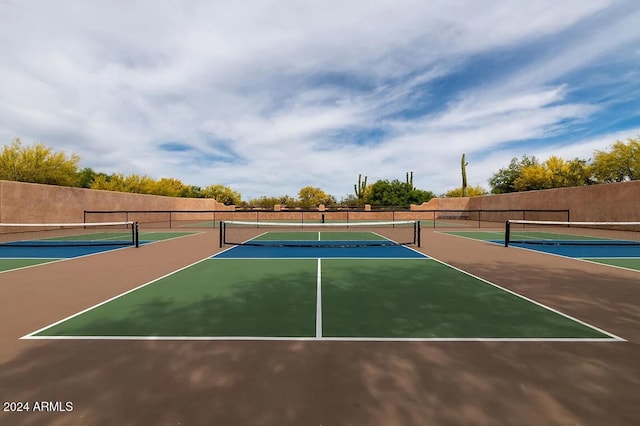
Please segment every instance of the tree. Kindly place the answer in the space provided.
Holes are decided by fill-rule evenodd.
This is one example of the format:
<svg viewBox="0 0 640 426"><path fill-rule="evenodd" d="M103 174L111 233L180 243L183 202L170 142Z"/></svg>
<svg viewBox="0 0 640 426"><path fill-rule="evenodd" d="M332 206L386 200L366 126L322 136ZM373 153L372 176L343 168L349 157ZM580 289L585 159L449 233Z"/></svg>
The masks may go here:
<svg viewBox="0 0 640 426"><path fill-rule="evenodd" d="M640 135L634 139L629 137L627 144L621 141L617 141L611 146L610 151L595 151L592 167L593 174L597 181L606 183L627 181L630 180L640 180Z"/></svg>
<svg viewBox="0 0 640 426"><path fill-rule="evenodd" d="M298 195L299 199L299 203L301 207L308 208L317 206L321 204L328 205L332 205L336 203L335 199L332 195L327 194L321 189L317 187L309 186L301 188Z"/></svg>
<svg viewBox="0 0 640 426"><path fill-rule="evenodd" d="M551 188L551 178L552 176L549 169L542 164L537 163L537 164L530 165L522 168L519 175L515 180L513 184L516 191L522 191L546 189Z"/></svg>
<svg viewBox="0 0 640 426"><path fill-rule="evenodd" d="M180 197L184 194L189 191L189 187L185 186L180 180L173 178L162 178L156 182L155 181L154 187L152 190L154 195L162 195L167 196Z"/></svg>
<svg viewBox="0 0 640 426"><path fill-rule="evenodd" d="M216 184L205 187L201 192L205 198L213 198L217 201L226 205L239 205L241 202L241 195L237 192L228 187L221 184Z"/></svg>
<svg viewBox="0 0 640 426"><path fill-rule="evenodd" d="M372 184L369 193L366 198L366 202L372 205L379 206L407 206L410 204L420 204L429 200L435 196L432 192L413 188L412 175L410 179L408 176L406 182L402 182L396 179L392 181L384 180L379 180Z"/></svg>
<svg viewBox="0 0 640 426"><path fill-rule="evenodd" d="M489 194L488 193L485 188L484 188L479 185L474 187L467 187L467 195L463 195L463 191L461 187L456 188L448 191L445 195L446 198L461 197L465 196L472 197L485 195Z"/></svg>
<svg viewBox="0 0 640 426"><path fill-rule="evenodd" d="M543 163L531 165L522 168L520 172L520 176L515 180L514 185L515 189L519 191L546 189L585 185L592 182L590 178L591 171L586 161L578 158L568 161L556 156L552 156Z"/></svg>
<svg viewBox="0 0 640 426"><path fill-rule="evenodd" d="M15 138L11 145L5 145L0 155L0 179L14 181L69 186L77 186L79 182L78 166L79 157L74 154L68 157L62 152L54 152L43 144L37 143L23 148L20 139Z"/></svg>
<svg viewBox="0 0 640 426"><path fill-rule="evenodd" d="M491 177L488 181L491 187L491 192L495 194L514 192L517 191L514 184L520 175L523 167L532 166L538 164L538 159L534 156L530 156L525 155L519 160L514 157L507 168L502 168Z"/></svg>

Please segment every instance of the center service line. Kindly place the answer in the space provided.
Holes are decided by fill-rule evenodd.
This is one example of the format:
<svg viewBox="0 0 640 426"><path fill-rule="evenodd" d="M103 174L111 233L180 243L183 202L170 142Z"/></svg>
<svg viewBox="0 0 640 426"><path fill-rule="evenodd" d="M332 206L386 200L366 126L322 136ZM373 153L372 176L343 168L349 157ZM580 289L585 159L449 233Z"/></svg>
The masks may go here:
<svg viewBox="0 0 640 426"><path fill-rule="evenodd" d="M319 257L317 260L317 291L316 314L316 338L322 338L322 305L321 282L321 260Z"/></svg>

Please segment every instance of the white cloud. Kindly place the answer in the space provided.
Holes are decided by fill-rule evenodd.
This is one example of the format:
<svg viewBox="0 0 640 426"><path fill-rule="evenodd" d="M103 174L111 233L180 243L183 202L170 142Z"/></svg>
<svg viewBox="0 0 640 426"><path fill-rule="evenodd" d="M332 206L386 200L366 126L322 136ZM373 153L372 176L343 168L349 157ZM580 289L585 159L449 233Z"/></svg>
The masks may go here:
<svg viewBox="0 0 640 426"><path fill-rule="evenodd" d="M637 12L614 13L630 4L593 1L478 2L474 1L335 1L317 2L292 0L239 2L207 1L162 2L140 1L122 3L69 1L1 2L0 33L4 53L0 58L0 137L39 141L81 155L82 165L105 171L176 177L192 185L229 184L248 198L264 195L294 194L304 185L320 186L339 197L351 192L358 173L368 174L370 180L404 178L404 172L414 170L417 186L440 193L458 184L460 153L481 155L486 160L469 168L484 180L502 164L516 141L561 134L573 121L587 120L602 107L570 99L572 83L557 81L564 75L616 52L622 46L638 46ZM476 58L545 39L554 40L555 48L505 73L498 82L488 77L440 100L437 86ZM168 152L159 146L168 141L191 146L194 151ZM386 131L372 145L358 139L375 129ZM601 25L577 37L572 31L591 20ZM429 98L439 109L420 111L420 97ZM238 163L228 162L236 154Z"/></svg>

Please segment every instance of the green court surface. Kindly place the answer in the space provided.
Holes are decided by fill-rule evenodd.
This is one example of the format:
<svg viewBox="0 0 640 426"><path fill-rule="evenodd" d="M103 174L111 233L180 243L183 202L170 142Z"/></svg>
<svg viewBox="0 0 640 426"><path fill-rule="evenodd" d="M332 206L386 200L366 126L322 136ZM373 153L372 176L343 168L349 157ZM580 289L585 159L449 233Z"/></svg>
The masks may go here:
<svg viewBox="0 0 640 426"><path fill-rule="evenodd" d="M211 258L190 266L32 334L26 337L82 336L141 337L257 338L436 339L611 339L615 337L429 258L407 259L221 259Z"/></svg>
<svg viewBox="0 0 640 426"><path fill-rule="evenodd" d="M640 271L640 258L588 258L584 259L587 260L598 263L629 269Z"/></svg>
<svg viewBox="0 0 640 426"><path fill-rule="evenodd" d="M111 241L115 234L111 233L104 234L98 233L91 234L69 235L63 237L45 238L37 240L29 240L34 243L34 247L13 247L0 244L0 273L16 269L44 264L49 262L91 254L97 254L92 249L97 241ZM140 232L140 241L144 243L161 241L195 234L192 232L169 232L160 231L156 232ZM37 246L42 241L47 252L43 255ZM114 237L122 240L122 236L131 238L131 234L127 233ZM107 246L98 252L105 252L112 249ZM89 241L86 247L82 247L82 241ZM60 243L53 246L45 244L49 242ZM122 248L127 246L121 245L112 248ZM69 242L68 246L65 242ZM86 248L86 251L81 250Z"/></svg>
<svg viewBox="0 0 640 426"><path fill-rule="evenodd" d="M0 272L5 271L37 265L54 261L59 259L45 259L41 258L37 259L25 259L17 258L19 259L5 258L0 258Z"/></svg>
<svg viewBox="0 0 640 426"><path fill-rule="evenodd" d="M511 232L512 238L524 240L529 239L540 240L557 241L559 246L564 241L607 241L606 238L545 232L523 233ZM629 257L594 257L592 253L591 256L587 255L577 257L580 259L611 266L640 271L640 258L632 255ZM496 231L447 231L445 234L453 235L477 240L498 242L500 243L504 241L504 232ZM535 249L535 246L529 246L528 249Z"/></svg>
<svg viewBox="0 0 640 426"><path fill-rule="evenodd" d="M581 240L585 241L598 240L603 241L607 238L602 238L589 236L537 231L531 232L520 232L511 230L511 238L521 240L548 240L553 241L574 240L572 241ZM474 239L486 241L504 241L505 235L504 231L447 231L446 234L454 235Z"/></svg>
<svg viewBox="0 0 640 426"><path fill-rule="evenodd" d="M144 231L139 234L140 241L161 241L170 239L177 238L194 234L194 232L180 232L158 231Z"/></svg>
<svg viewBox="0 0 640 426"><path fill-rule="evenodd" d="M458 236L473 239L485 241L504 240L504 231L446 231L445 234Z"/></svg>

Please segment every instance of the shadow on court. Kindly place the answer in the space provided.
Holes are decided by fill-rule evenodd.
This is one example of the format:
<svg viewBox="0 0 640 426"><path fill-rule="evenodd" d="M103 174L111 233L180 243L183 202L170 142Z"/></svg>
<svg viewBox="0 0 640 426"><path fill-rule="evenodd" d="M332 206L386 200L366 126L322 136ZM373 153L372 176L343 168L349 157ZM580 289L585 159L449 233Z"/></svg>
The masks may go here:
<svg viewBox="0 0 640 426"><path fill-rule="evenodd" d="M215 269L206 268L213 262L208 261L192 267L202 269L209 274L193 273L197 280L197 284L189 286L189 275L176 275L169 277L91 310L50 329L43 331L40 335L63 336L260 336L286 337L315 337L316 278L314 269L293 270L286 274L266 273L262 275L251 274L249 280L242 280L242 270L227 282L214 274ZM220 289L211 294L206 292L211 288Z"/></svg>
<svg viewBox="0 0 640 426"><path fill-rule="evenodd" d="M37 425L80 423L93 424L235 424L251 425L326 424L413 425L436 424L632 424L637 418L638 402L637 345L626 343L593 344L537 343L440 343L436 344L328 342L173 342L72 341L46 343L26 350L17 358L0 366L0 393L4 400L35 401L72 401L75 409L70 413L1 413L1 423Z"/></svg>
<svg viewBox="0 0 640 426"><path fill-rule="evenodd" d="M71 413L0 413L0 424L48 425L53 424L99 424L341 425L510 424L600 424L635 425L640 410L639 337L638 286L632 275L609 273L603 269L585 270L582 275L572 269L563 272L556 265L547 270L521 265L517 276L503 264L468 264L467 269L517 291L630 340L616 343L488 342L391 343L341 342L81 341L18 341L18 355L0 365L0 393L2 401L72 401L74 409Z"/></svg>

